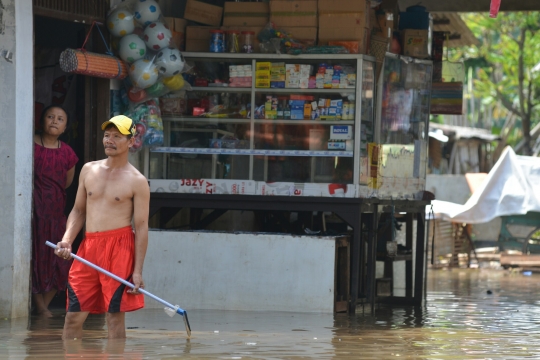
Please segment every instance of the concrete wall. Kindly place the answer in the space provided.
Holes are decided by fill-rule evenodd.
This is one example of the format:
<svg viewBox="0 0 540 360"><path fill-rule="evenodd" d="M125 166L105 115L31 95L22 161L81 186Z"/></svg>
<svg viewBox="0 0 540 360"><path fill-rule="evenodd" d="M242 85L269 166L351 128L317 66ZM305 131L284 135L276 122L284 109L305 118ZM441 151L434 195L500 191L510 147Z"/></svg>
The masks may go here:
<svg viewBox="0 0 540 360"><path fill-rule="evenodd" d="M1 0L0 5L0 161L0 244L3 248L0 252L0 318L11 318L27 316L29 310L31 242L31 211L33 148L33 49L32 0Z"/></svg>
<svg viewBox="0 0 540 360"><path fill-rule="evenodd" d="M335 242L334 238L266 234L198 232L183 232L149 231L149 246L143 273L147 290L162 298L187 310L194 309L318 312L329 313L333 312L334 298L334 284ZM151 299L147 299L147 307L160 308L164 306Z"/></svg>
<svg viewBox="0 0 540 360"><path fill-rule="evenodd" d="M464 175L440 175L428 174L426 178L426 190L434 193L437 200L447 201L459 204L465 204L471 195L470 190Z"/></svg>

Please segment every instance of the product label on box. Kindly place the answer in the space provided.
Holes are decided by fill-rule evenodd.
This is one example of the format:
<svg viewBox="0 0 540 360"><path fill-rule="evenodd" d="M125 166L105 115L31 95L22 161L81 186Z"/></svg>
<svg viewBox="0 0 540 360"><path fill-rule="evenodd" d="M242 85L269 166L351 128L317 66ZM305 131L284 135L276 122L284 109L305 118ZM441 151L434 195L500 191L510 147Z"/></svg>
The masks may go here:
<svg viewBox="0 0 540 360"><path fill-rule="evenodd" d="M344 150L346 149L346 145L345 141L329 141L327 146L328 150Z"/></svg>
<svg viewBox="0 0 540 360"><path fill-rule="evenodd" d="M348 140L352 139L353 136L352 131L352 126L344 125L333 125L335 126L331 126L330 137L331 140Z"/></svg>

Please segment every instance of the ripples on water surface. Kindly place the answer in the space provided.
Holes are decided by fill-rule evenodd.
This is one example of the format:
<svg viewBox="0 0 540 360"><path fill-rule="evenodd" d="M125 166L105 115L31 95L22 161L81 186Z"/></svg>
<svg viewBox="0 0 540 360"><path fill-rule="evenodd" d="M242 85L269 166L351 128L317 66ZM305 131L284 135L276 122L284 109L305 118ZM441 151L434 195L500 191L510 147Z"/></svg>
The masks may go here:
<svg viewBox="0 0 540 360"><path fill-rule="evenodd" d="M60 312L52 319L31 318L28 330L28 320L12 321L3 320L0 324L0 357L14 359L177 359L182 358L203 359L207 358L218 359L390 359L394 358L417 359L540 359L540 295L539 275L528 276L496 270L456 270L451 271L435 270L428 272L428 294L426 306L422 308L404 307L378 308L375 317L360 315L353 316L322 314L196 310L188 311L193 332L191 340L186 339L183 322L179 317L169 318L162 310L148 309L127 315L128 337L126 341L107 341L103 316L90 317L85 328L84 339L64 343L60 340L63 318Z"/></svg>

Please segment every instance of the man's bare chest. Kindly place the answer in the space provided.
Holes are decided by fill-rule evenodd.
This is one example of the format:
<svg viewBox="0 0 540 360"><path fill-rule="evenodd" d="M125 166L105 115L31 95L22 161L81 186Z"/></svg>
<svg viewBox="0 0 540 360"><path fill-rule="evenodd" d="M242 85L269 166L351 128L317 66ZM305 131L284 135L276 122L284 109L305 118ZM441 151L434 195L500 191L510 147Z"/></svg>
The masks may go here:
<svg viewBox="0 0 540 360"><path fill-rule="evenodd" d="M130 183L121 177L107 176L92 176L87 178L85 186L86 190L87 200L90 203L96 201L102 202L121 203L128 201L131 202L133 198L133 191Z"/></svg>

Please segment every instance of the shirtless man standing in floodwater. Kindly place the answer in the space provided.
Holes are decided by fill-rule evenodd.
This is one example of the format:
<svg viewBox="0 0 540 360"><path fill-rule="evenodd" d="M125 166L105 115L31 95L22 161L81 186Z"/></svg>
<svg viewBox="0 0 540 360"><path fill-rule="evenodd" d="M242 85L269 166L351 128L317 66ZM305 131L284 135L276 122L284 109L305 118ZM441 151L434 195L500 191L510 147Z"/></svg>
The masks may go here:
<svg viewBox="0 0 540 360"><path fill-rule="evenodd" d="M106 319L109 339L125 338L125 312L137 310L144 307L144 297L138 290L144 287L142 276L143 265L148 243L148 224L150 192L147 179L127 161L129 149L134 143L135 128L133 120L120 114L101 125L104 131L103 144L105 148L106 159L85 164L80 174L79 185L74 206L68 218L65 235L55 251L58 256L69 260L72 242L85 224L86 228L85 237L78 250L78 255L124 279L132 282L136 286L133 290L86 265L80 262L74 262L70 270L68 281L67 308L63 333L64 340L81 338L83 324L89 313L106 313Z"/></svg>

